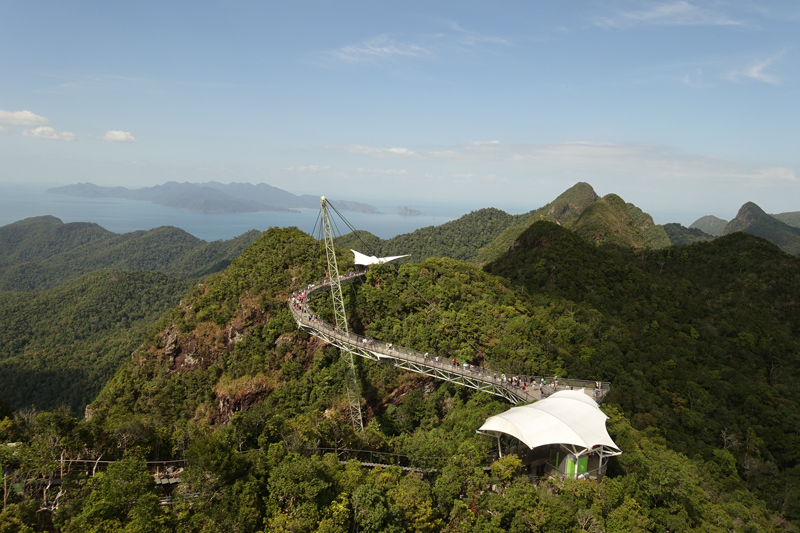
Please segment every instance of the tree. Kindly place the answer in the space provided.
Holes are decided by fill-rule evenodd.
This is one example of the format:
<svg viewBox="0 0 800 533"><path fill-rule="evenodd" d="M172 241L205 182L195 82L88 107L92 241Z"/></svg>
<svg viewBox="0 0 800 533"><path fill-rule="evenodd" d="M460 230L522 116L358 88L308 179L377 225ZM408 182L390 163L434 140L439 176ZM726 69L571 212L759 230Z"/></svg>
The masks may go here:
<svg viewBox="0 0 800 533"><path fill-rule="evenodd" d="M389 495L396 504L400 512L403 530L421 533L431 533L439 530L442 521L438 514L433 506L433 494L430 486L415 474L410 473L403 477L397 485L389 491Z"/></svg>
<svg viewBox="0 0 800 533"><path fill-rule="evenodd" d="M154 491L154 483L146 468L143 460L133 455L129 455L121 460L110 464L106 472L99 473L87 480L85 490L86 496L77 514L66 522L63 531L69 533L123 531L171 531L172 527L167 513L159 507L159 500Z"/></svg>

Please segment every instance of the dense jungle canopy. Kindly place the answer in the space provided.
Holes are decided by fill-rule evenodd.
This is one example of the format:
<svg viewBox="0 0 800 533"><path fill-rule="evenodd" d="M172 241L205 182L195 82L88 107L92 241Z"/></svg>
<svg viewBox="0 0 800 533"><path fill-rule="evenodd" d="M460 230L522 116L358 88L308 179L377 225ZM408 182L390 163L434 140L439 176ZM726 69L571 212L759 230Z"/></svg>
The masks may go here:
<svg viewBox="0 0 800 533"><path fill-rule="evenodd" d="M168 310L150 325L129 298L93 302L92 291L111 292L149 279L107 270L74 280L71 296L15 293L17 332L48 327L71 315L90 325L72 330L57 344L73 346L74 358L94 348L101 362L106 338L92 338L92 324L120 323L126 332L141 323L139 337L125 337L131 353L81 417L68 407L44 410L0 408L0 460L8 479L0 531L572 531L794 531L800 523L799 356L800 259L755 236L739 232L687 246L629 248L610 241L598 246L556 223L539 220L517 235L505 253L481 267L445 256L370 270L364 282L348 286L344 294L351 327L357 332L465 362L486 364L512 372L610 381L613 389L602 405L611 435L625 453L612 461L603 482L528 478L516 457L492 458L493 442L474 433L486 418L509 408L502 400L385 365L357 361L367 429L357 434L349 424L344 387L344 365L337 350L297 329L285 302L290 294L325 275L315 239L296 229L269 229L223 270L187 287L180 279L153 274L152 286L173 287L155 298L181 293ZM403 455L419 472L393 466L369 468L323 449L344 447ZM144 461L186 459L168 506L158 505L166 494L153 481ZM116 460L91 476L63 460ZM69 358L55 367L53 380L69 380ZM353 267L344 248L339 251L343 271ZM330 305L322 298L313 305L325 316ZM74 302L51 310L48 301ZM46 480L57 477L64 483L47 487ZM46 316L46 320L25 322L24 317Z"/></svg>

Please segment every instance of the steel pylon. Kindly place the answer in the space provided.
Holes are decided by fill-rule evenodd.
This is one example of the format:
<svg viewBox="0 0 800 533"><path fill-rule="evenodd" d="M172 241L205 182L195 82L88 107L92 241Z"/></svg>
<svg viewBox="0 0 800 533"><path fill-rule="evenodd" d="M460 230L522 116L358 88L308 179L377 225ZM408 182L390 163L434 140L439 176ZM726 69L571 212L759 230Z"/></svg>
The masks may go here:
<svg viewBox="0 0 800 533"><path fill-rule="evenodd" d="M332 227L326 199L323 195L320 199L321 209L321 220L323 231L323 239L327 258L330 281L332 300L334 311L336 328L345 335L349 333L345 311L337 262L334 248ZM347 396L351 421L356 431L363 431L363 423L360 403L361 401L357 372L353 354L347 350L339 350L347 368L345 379Z"/></svg>

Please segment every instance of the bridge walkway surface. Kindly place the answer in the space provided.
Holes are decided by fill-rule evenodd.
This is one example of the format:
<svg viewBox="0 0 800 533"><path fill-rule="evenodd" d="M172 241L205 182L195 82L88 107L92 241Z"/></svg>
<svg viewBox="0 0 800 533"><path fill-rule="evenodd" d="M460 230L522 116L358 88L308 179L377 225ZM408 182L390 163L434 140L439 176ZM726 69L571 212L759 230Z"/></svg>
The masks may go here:
<svg viewBox="0 0 800 533"><path fill-rule="evenodd" d="M599 404L611 388L609 382L599 382L583 380L542 376L532 376L507 373L480 366L475 366L445 358L420 352L356 334L339 331L335 326L322 320L307 303L316 294L330 290L330 280L326 279L312 284L291 296L288 303L298 327L336 347L364 358L381 363L388 363L400 368L505 398L512 404L528 403L545 398L558 390L581 389ZM364 272L340 276L340 284L350 284L364 277ZM540 385L543 378L547 385Z"/></svg>

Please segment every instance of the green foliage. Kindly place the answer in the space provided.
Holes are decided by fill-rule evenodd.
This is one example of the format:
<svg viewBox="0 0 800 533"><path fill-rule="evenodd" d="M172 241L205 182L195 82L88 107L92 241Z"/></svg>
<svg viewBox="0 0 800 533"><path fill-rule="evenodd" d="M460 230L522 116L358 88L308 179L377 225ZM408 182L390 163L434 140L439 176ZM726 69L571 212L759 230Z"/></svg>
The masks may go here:
<svg viewBox="0 0 800 533"><path fill-rule="evenodd" d="M384 489L370 484L366 484L357 488L352 495L352 502L355 515L354 521L358 530L367 533L400 533L405 530L401 527L401 515L399 507L391 500Z"/></svg>
<svg viewBox="0 0 800 533"><path fill-rule="evenodd" d="M721 236L728 222L728 221L712 215L701 217L701 218L692 223L689 227L691 229L697 229L705 233L714 237Z"/></svg>
<svg viewBox="0 0 800 533"><path fill-rule="evenodd" d="M742 231L766 239L781 248L784 252L800 256L800 228L787 224L780 220L767 214L759 206L749 201L741 207L736 217L727 224L722 234L727 235L738 231Z"/></svg>
<svg viewBox="0 0 800 533"><path fill-rule="evenodd" d="M402 530L420 533L431 533L435 531L439 531L442 521L433 505L433 493L430 485L415 475L405 475L389 492L391 499L395 501L399 510Z"/></svg>
<svg viewBox="0 0 800 533"><path fill-rule="evenodd" d="M18 408L33 405L43 409L52 409L63 403L80 412L91 401L125 358L144 340L146 330L168 309L177 303L180 294L188 288L188 284L182 280L156 272L133 272L99 271L68 282L56 288L37 293L0 293L0 378L0 389L5 399Z"/></svg>
<svg viewBox="0 0 800 533"><path fill-rule="evenodd" d="M63 533L92 532L103 533L113 531L172 531L172 521L166 510L159 507L159 500L154 491L154 484L142 461L138 458L129 456L109 466L106 472L97 474L89 479L82 489L87 494L81 502L80 511L64 522Z"/></svg>
<svg viewBox="0 0 800 533"><path fill-rule="evenodd" d="M28 291L48 289L88 273L104 269L132 271L155 270L187 279L201 277L225 268L247 246L256 240L260 233L254 230L228 241L204 242L177 228L164 226L147 231L138 231L121 235L110 232L95 224L87 223L63 223L55 217L47 216L26 219L0 228L0 291Z"/></svg>
<svg viewBox="0 0 800 533"><path fill-rule="evenodd" d="M296 371L288 371L286 376L292 384L270 394L280 382L274 373L290 361L286 368L305 368L314 358L315 349L302 354L295 353L293 343L298 333L285 303L289 293L323 277L317 242L295 228L281 229L273 228L264 234L222 273L195 287L182 300L182 305L165 315L152 333L150 342L139 348L134 356L105 388L94 405L100 417L117 419L125 413L133 413L168 427L171 435L180 420L201 417L210 421L228 421L235 412L263 397L295 410L309 399L309 389L304 387ZM325 370L333 361L324 358L320 362L327 377L310 397L323 396L342 379L333 369Z"/></svg>
<svg viewBox="0 0 800 533"><path fill-rule="evenodd" d="M478 253L477 264L482 265L496 259L505 253L512 245L519 235L535 222L539 220L549 220L564 226L575 221L584 210L599 199L592 187L587 183L579 182L563 193L552 202L540 208L526 214L515 216L512 224L501 233L495 240L488 244Z"/></svg>
<svg viewBox="0 0 800 533"><path fill-rule="evenodd" d="M631 203L627 203L626 206L631 217L641 230L648 247L654 249L659 249L664 248L673 244L670 239L663 226L655 224L652 217Z"/></svg>
<svg viewBox="0 0 800 533"><path fill-rule="evenodd" d="M800 211L793 212L788 212L777 214L773 214L772 216L777 219L787 224L796 228L800 228Z"/></svg>
<svg viewBox="0 0 800 533"><path fill-rule="evenodd" d="M19 505L13 504L4 509L0 509L0 533L34 533L35 530L26 523L22 512Z"/></svg>
<svg viewBox="0 0 800 533"><path fill-rule="evenodd" d="M475 261L482 248L494 240L514 220L513 216L494 208L485 208L465 215L456 220L439 225L418 229L411 233L400 235L384 241L366 232L353 233L338 237L335 241L336 245L348 249L354 249L369 255L387 256L411 254L411 258L403 262L417 262L432 257L446 257L467 261Z"/></svg>
<svg viewBox="0 0 800 533"><path fill-rule="evenodd" d="M491 468L492 475L499 483L503 484L508 483L519 474L521 466L521 461L515 454L510 456L505 456L492 463Z"/></svg>
<svg viewBox="0 0 800 533"><path fill-rule="evenodd" d="M698 242L703 242L711 240L715 237L706 233L699 229L693 227L687 228L677 223L667 223L663 227L672 245L686 246Z"/></svg>
<svg viewBox="0 0 800 533"><path fill-rule="evenodd" d="M459 261L435 258L398 269L372 268L364 283L347 287L346 303L353 330L445 357L520 373L540 373L613 381L604 405L610 434L625 453L612 461L603 482L527 478L515 457L505 457L485 470L493 442L475 432L486 418L509 408L496 398L369 361L358 361L367 429L356 434L349 423L343 385L344 366L335 350L297 330L285 303L289 294L324 276L315 241L296 229L270 229L223 272L196 286L161 319L94 402L92 419L79 421L66 409L40 413L24 409L0 424L0 438L17 446L0 446L0 459L12 465L14 480L49 479L60 471L61 458L124 458L105 473L89 478L78 472L66 474L60 506L50 525L15 510L18 521L39 529L165 529L184 531L632 531L793 531L800 514L798 476L798 344L800 263L761 239L738 233L709 242L660 250L594 246L564 227L539 221L518 236L510 253L481 269ZM158 508L155 489L135 453L154 459L187 458L171 507ZM369 468L347 459L344 448L403 454L418 471L404 471L396 466ZM43 497L37 484L10 501L20 509L37 508ZM321 296L313 305L324 315L329 307Z"/></svg>
<svg viewBox="0 0 800 533"><path fill-rule="evenodd" d="M586 208L581 215L570 227L574 231L588 241L600 245L609 245L641 249L648 246L648 240L644 233L642 226L622 198L614 194L609 194ZM644 214L637 210L644 219Z"/></svg>
<svg viewBox="0 0 800 533"><path fill-rule="evenodd" d="M485 268L506 278L518 290L534 299L543 293L564 300L555 304L572 320L591 327L585 349L562 352L563 366L576 374L588 376L594 373L614 384L607 401L621 406L638 428L649 428L664 436L672 450L711 461L715 459L714 450L724 446L723 435L728 435L730 453L736 458L738 473L776 510L786 512L800 496L791 478L800 444L786 422L799 416L798 345L792 326L800 322L800 312L792 303L799 292L800 263L762 240L740 233L688 247L636 254L620 249L602 250L582 242L566 229L540 222L521 236L511 254ZM752 432L750 450L743 444ZM781 489L788 499L781 501L777 494ZM766 479L770 479L774 489L767 489Z"/></svg>

